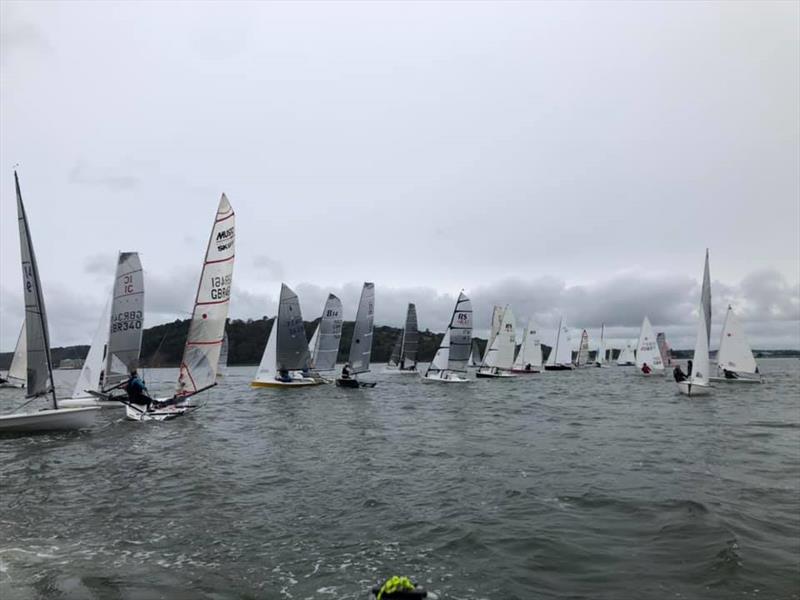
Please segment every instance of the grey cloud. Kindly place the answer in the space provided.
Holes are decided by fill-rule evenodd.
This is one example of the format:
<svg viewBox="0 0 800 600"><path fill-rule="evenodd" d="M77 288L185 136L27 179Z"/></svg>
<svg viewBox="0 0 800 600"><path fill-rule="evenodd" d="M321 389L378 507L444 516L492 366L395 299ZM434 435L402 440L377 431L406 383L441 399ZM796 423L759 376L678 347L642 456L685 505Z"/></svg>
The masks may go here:
<svg viewBox="0 0 800 600"><path fill-rule="evenodd" d="M18 15L12 3L3 3L2 18L0 18L0 62L7 63L18 53L22 53L46 55L52 53L52 46L43 33L40 27Z"/></svg>
<svg viewBox="0 0 800 600"><path fill-rule="evenodd" d="M252 264L255 267L265 275L270 281L281 281L285 275L285 270L281 262L263 254L258 254L253 257Z"/></svg>
<svg viewBox="0 0 800 600"><path fill-rule="evenodd" d="M141 185L142 181L140 177L128 174L124 174L113 168L88 166L84 161L78 161L69 173L69 181L76 184L98 186L118 191L130 191L138 189Z"/></svg>
<svg viewBox="0 0 800 600"><path fill-rule="evenodd" d="M107 277L107 279L111 280L115 272L116 264L109 254L96 254L88 257L84 263L84 271L88 273L102 277Z"/></svg>

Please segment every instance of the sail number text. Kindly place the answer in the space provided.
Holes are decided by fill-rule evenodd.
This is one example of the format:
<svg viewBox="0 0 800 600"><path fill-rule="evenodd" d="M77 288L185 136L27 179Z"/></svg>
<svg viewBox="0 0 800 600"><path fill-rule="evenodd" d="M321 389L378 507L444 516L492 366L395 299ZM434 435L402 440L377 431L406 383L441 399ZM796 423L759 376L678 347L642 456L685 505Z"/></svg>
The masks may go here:
<svg viewBox="0 0 800 600"><path fill-rule="evenodd" d="M230 295L230 291L232 276L229 274L224 276L213 276L210 278L211 282L211 290L210 292L212 300L217 300L222 301L228 299Z"/></svg>
<svg viewBox="0 0 800 600"><path fill-rule="evenodd" d="M141 329L142 325L142 311L124 311L112 315L111 320L111 333L127 331L132 330Z"/></svg>

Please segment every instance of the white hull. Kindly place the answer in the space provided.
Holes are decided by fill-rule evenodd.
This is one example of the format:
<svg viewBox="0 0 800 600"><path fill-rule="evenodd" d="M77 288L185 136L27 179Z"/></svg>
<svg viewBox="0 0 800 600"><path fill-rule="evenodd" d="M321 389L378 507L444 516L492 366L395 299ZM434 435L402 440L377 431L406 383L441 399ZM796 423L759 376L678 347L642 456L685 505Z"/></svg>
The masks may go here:
<svg viewBox="0 0 800 600"><path fill-rule="evenodd" d="M9 381L4 382L0 383L0 388L8 388L21 389L25 387L25 384L23 383L16 384Z"/></svg>
<svg viewBox="0 0 800 600"><path fill-rule="evenodd" d="M99 409L95 407L88 407L84 408L70 408L48 409L33 413L21 413L6 415L0 415L0 433L15 433L76 430L88 428L93 424Z"/></svg>
<svg viewBox="0 0 800 600"><path fill-rule="evenodd" d="M468 383L470 380L464 378L454 373L446 371L440 371L435 373L431 373L422 377L423 381L446 383Z"/></svg>
<svg viewBox="0 0 800 600"><path fill-rule="evenodd" d="M255 380L251 381L251 387L270 387L281 388L304 387L318 385L330 382L319 378L313 378L304 377L300 378L294 378L290 381L268 380Z"/></svg>
<svg viewBox="0 0 800 600"><path fill-rule="evenodd" d="M710 381L717 383L746 384L759 384L764 383L763 378L756 378L741 376L741 375L737 378L731 379L723 377L711 377Z"/></svg>
<svg viewBox="0 0 800 600"><path fill-rule="evenodd" d="M121 402L114 400L100 400L99 398L91 397L78 397L76 398L68 398L59 400L59 405L64 408L72 408L95 407L106 409L122 409L126 406Z"/></svg>
<svg viewBox="0 0 800 600"><path fill-rule="evenodd" d="M677 382L678 388L680 393L689 396L702 396L709 395L713 392L711 386L694 383L687 381Z"/></svg>
<svg viewBox="0 0 800 600"><path fill-rule="evenodd" d="M162 408L154 409L150 411L145 411L145 406L129 405L125 405L127 419L137 421L164 421L171 420L189 413L200 407L196 405L172 405Z"/></svg>

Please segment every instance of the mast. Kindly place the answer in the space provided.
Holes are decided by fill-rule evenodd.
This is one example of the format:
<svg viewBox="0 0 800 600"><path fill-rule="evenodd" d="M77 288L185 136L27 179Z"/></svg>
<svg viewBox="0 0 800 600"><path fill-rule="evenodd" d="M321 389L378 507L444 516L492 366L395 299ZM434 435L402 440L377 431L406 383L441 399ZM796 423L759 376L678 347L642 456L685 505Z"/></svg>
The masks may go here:
<svg viewBox="0 0 800 600"><path fill-rule="evenodd" d="M556 342L555 347L552 351L554 352L554 356L553 365L557 364L556 361L558 357L558 351L560 336L563 320L563 314L560 318L559 323Z"/></svg>

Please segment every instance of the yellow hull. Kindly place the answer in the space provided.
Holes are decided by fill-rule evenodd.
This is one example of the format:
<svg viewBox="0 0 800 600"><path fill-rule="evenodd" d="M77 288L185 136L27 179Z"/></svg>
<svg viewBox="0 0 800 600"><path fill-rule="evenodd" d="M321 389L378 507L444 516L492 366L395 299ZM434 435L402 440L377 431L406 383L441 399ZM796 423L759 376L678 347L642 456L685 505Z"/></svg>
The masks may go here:
<svg viewBox="0 0 800 600"><path fill-rule="evenodd" d="M324 381L318 380L299 380L301 381L286 382L272 381L268 382L262 381L252 381L250 385L255 388L260 388L264 387L269 388L282 388L305 387L324 384Z"/></svg>

